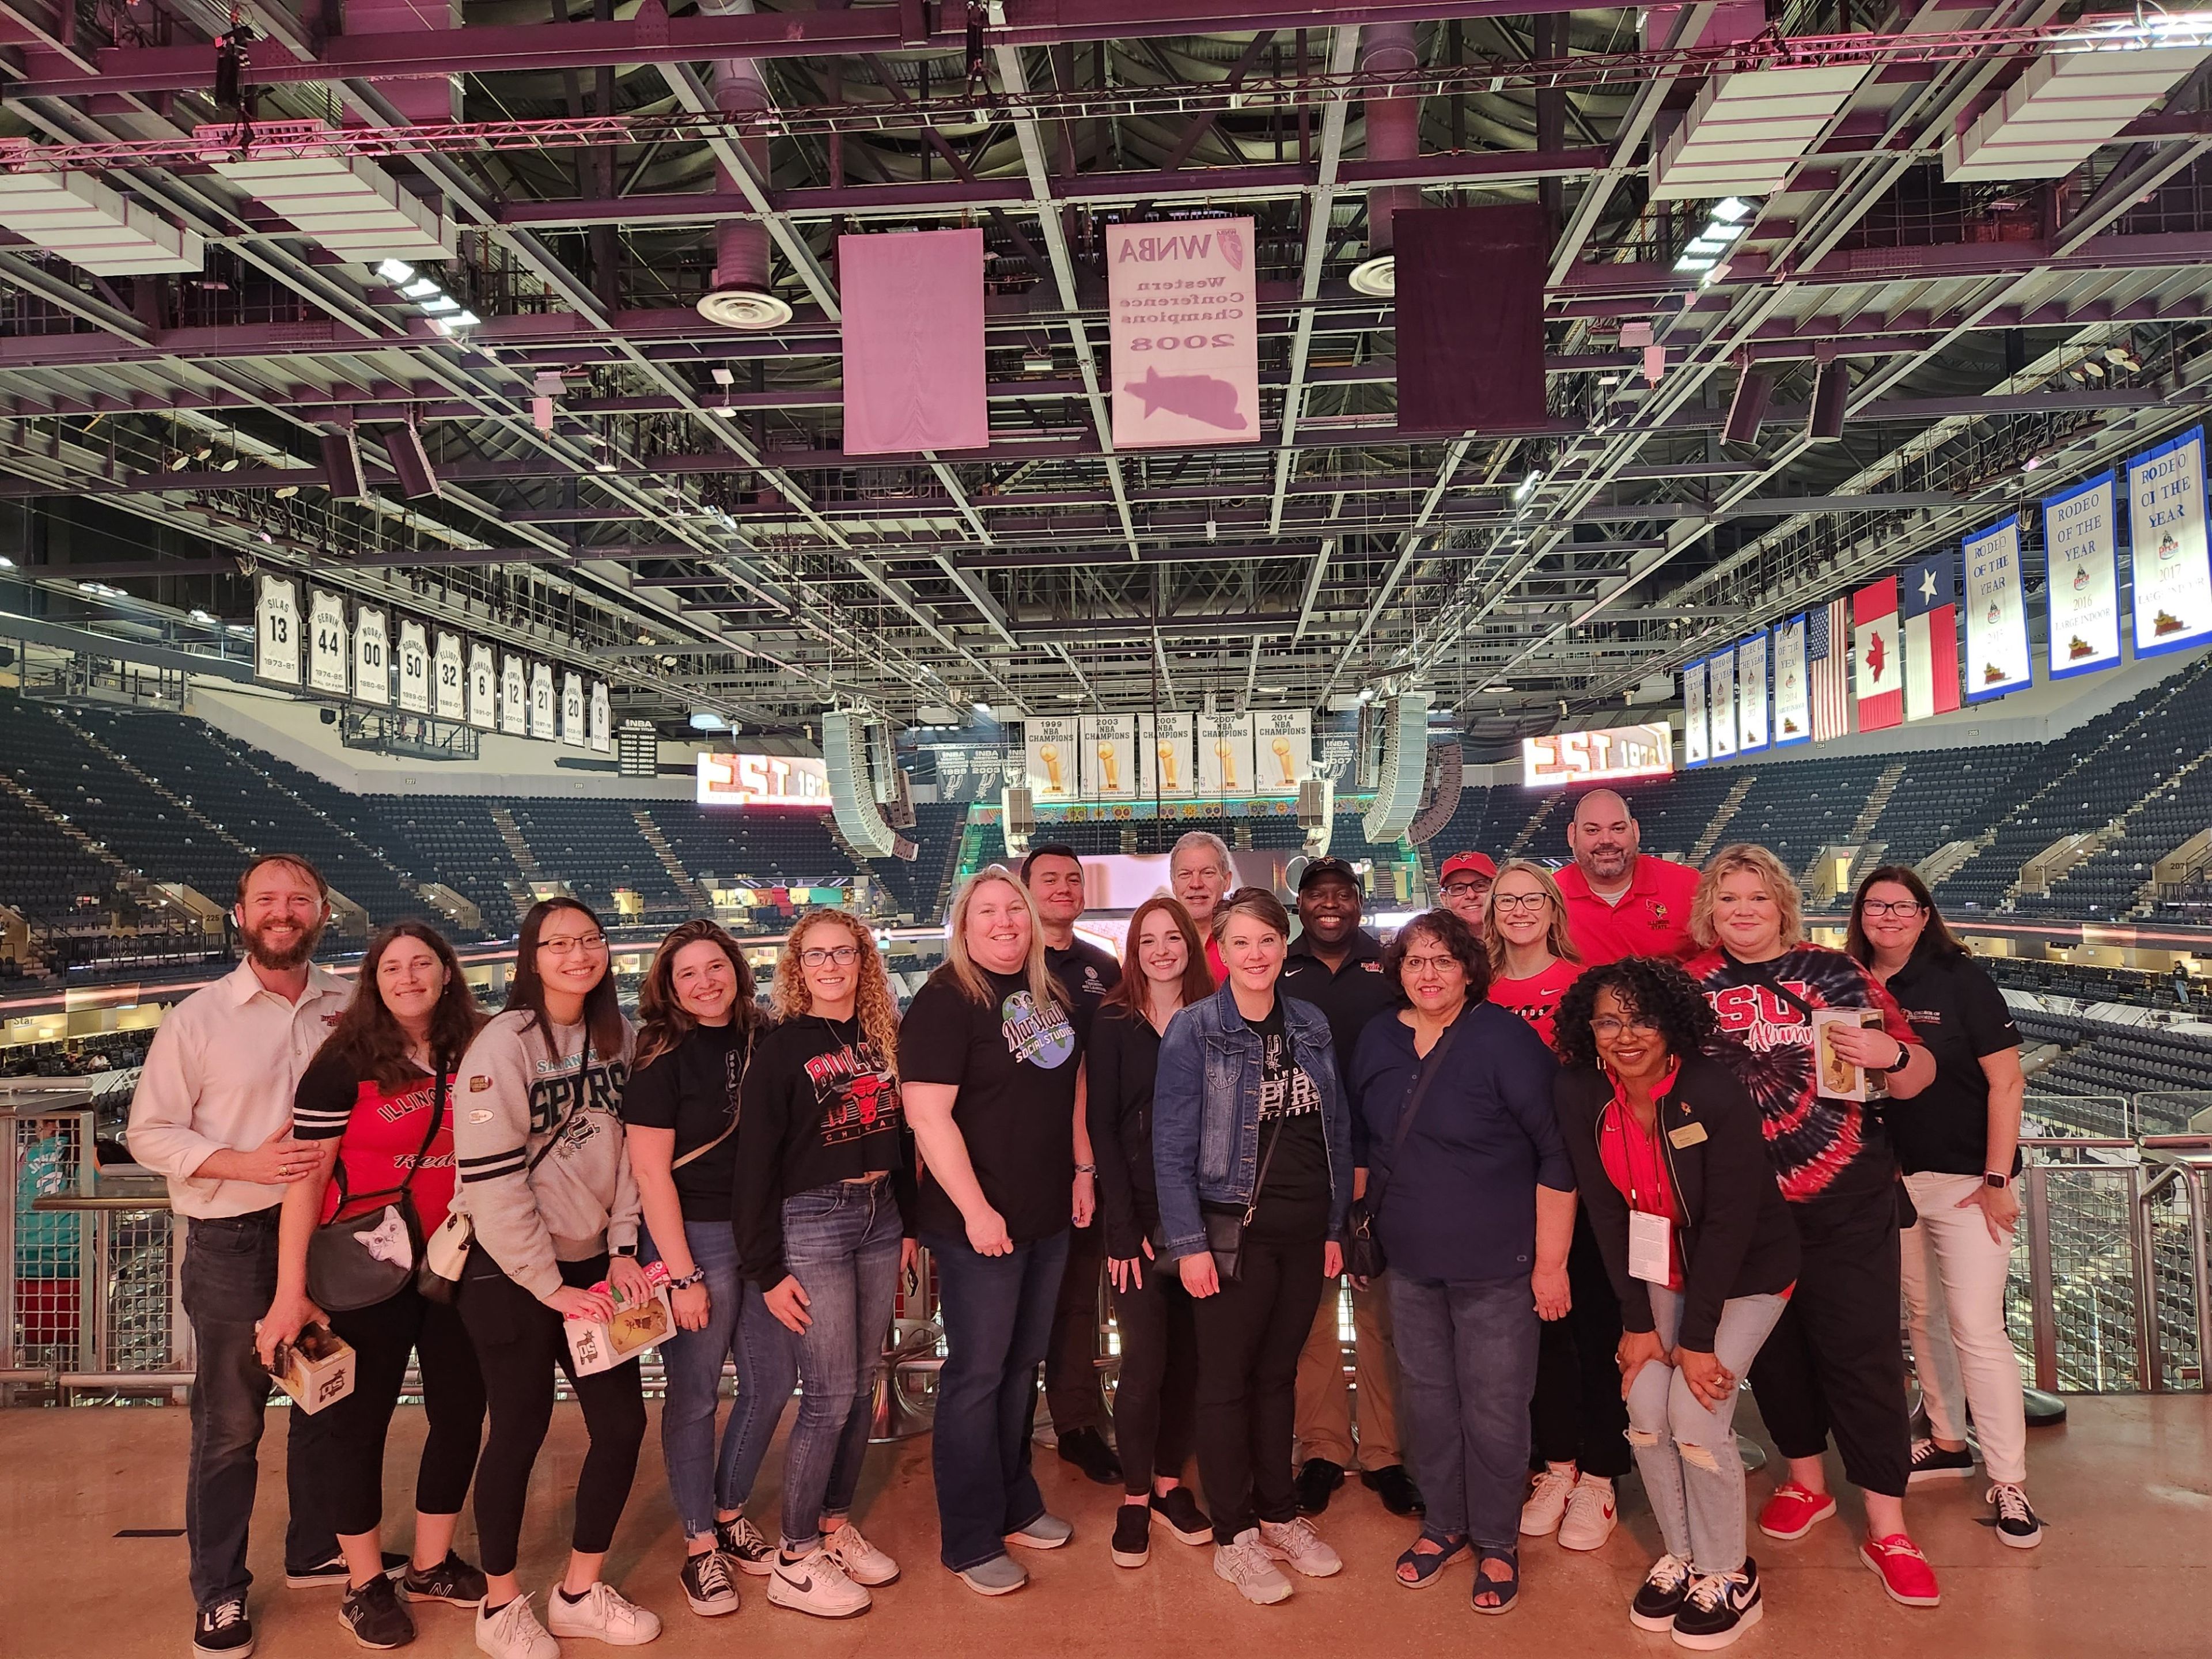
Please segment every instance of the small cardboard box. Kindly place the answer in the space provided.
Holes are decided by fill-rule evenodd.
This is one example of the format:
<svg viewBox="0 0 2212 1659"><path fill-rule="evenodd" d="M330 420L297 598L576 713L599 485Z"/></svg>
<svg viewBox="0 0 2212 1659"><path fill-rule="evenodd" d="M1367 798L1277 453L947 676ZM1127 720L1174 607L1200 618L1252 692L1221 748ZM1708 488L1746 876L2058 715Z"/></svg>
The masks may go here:
<svg viewBox="0 0 2212 1659"><path fill-rule="evenodd" d="M669 1275L664 1264L657 1261L645 1266L649 1291L641 1299L629 1300L605 1279L589 1288L609 1297L616 1305L612 1319L604 1322L570 1316L565 1322L565 1334L578 1375L596 1374L638 1357L646 1349L674 1333L675 1327L667 1285Z"/></svg>
<svg viewBox="0 0 2212 1659"><path fill-rule="evenodd" d="M312 1415L350 1395L355 1387L356 1355L351 1346L325 1325L312 1324L302 1328L295 1340L279 1348L274 1378L303 1412Z"/></svg>
<svg viewBox="0 0 2212 1659"><path fill-rule="evenodd" d="M1884 1018L1878 1009L1820 1008L1813 1012L1818 1093L1831 1098L1864 1102L1869 1098L1869 1080L1865 1071L1842 1056L1833 1047L1832 1034L1839 1028L1859 1029L1881 1026Z"/></svg>

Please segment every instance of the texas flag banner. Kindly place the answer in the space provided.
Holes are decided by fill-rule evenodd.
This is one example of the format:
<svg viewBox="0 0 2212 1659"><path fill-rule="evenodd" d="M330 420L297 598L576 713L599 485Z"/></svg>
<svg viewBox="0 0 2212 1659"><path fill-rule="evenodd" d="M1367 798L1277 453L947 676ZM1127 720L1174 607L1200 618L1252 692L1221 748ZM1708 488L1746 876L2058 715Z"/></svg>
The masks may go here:
<svg viewBox="0 0 2212 1659"><path fill-rule="evenodd" d="M1958 650L1957 558L1948 547L1911 568L1905 579L1903 634L1905 720L1918 720L1960 708L1960 687Z"/></svg>
<svg viewBox="0 0 2212 1659"><path fill-rule="evenodd" d="M1856 663L1856 686L1858 730L1863 732L1900 726L1904 717L1903 678L1900 665L1897 577L1889 577L1856 592L1851 599Z"/></svg>

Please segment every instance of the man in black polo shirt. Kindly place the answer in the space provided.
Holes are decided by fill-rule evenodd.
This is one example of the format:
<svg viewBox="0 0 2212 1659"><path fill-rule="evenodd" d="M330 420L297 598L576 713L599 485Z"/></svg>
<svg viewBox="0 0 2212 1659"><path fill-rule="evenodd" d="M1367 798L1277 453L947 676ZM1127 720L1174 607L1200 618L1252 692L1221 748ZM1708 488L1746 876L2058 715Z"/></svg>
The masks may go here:
<svg viewBox="0 0 2212 1659"><path fill-rule="evenodd" d="M1073 1229L1045 1367L1046 1399L1054 1425L1059 1455L1100 1484L1121 1485L1122 1470L1104 1432L1109 1418L1097 1372L1099 1285L1103 1268L1103 1228L1094 1224ZM1121 967L1110 952L1076 935L1074 925L1085 908L1083 867L1075 851L1062 843L1048 843L1031 849L1021 866L1022 878L1039 913L1049 969L1072 999L1071 1014L1079 1045L1087 1046L1091 1021L1105 995L1121 979Z"/></svg>
<svg viewBox="0 0 2212 1659"><path fill-rule="evenodd" d="M1301 1357L1297 1371L1296 1428L1303 1462L1298 1480L1299 1504L1307 1513L1320 1513L1356 1458L1364 1480L1395 1514L1411 1513L1421 1502L1400 1452L1395 1415L1395 1363L1386 1289L1379 1284L1353 1292L1359 1437L1354 1446L1352 1397L1344 1373L1338 1325L1340 1297L1326 1292ZM1299 878L1297 901L1301 934L1289 947L1279 986L1282 994L1320 1008L1330 1024L1341 1079L1362 1030L1375 1015L1398 1004L1397 988L1382 971L1382 944L1361 927L1362 890L1356 871L1342 859L1325 857L1309 862Z"/></svg>

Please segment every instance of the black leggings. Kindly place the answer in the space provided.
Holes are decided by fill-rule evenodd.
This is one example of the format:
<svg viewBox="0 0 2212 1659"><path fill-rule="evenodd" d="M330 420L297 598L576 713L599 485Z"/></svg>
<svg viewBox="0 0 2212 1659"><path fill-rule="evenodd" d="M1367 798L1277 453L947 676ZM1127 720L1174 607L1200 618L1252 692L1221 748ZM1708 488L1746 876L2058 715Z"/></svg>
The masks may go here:
<svg viewBox="0 0 2212 1659"><path fill-rule="evenodd" d="M1540 1462L1577 1462L1583 1473L1610 1479L1625 1477L1632 1463L1617 1355L1622 1328L1619 1304L1586 1211L1578 1206L1568 1264L1572 1306L1566 1316L1540 1325L1536 1388L1532 1401L1532 1448Z"/></svg>
<svg viewBox="0 0 2212 1659"><path fill-rule="evenodd" d="M1248 1234L1243 1247L1242 1278L1194 1304L1194 1321L1199 1371L1196 1422L1200 1471L1218 1542L1227 1543L1262 1520L1285 1523L1297 1513L1291 1468L1297 1366L1322 1296L1322 1241L1290 1244L1256 1242Z"/></svg>
<svg viewBox="0 0 2212 1659"><path fill-rule="evenodd" d="M299 1453L312 1462L329 1521L337 1533L349 1536L375 1533L382 1517L384 1456L389 1425L402 1388L410 1352L419 1352L428 1433L417 1468L414 1508L422 1515L458 1515L476 1467L485 1411L485 1389L473 1345L457 1310L422 1297L411 1285L382 1304L329 1316L330 1327L356 1351L354 1391L316 1414L301 1416Z"/></svg>
<svg viewBox="0 0 2212 1659"><path fill-rule="evenodd" d="M639 1365L635 1360L582 1377L574 1369L559 1315L509 1279L481 1247L472 1251L462 1284L459 1307L479 1358L489 1403L489 1434L477 1468L475 1506L483 1570L497 1577L514 1571L531 1470L550 1425L556 1367L568 1376L584 1414L590 1443L576 1481L572 1548L582 1555L605 1553L629 1494L647 1423ZM603 1255L586 1261L558 1264L564 1284L586 1287L605 1277L609 1257Z"/></svg>
<svg viewBox="0 0 2212 1659"><path fill-rule="evenodd" d="M1196 1342L1193 1305L1174 1267L1140 1255L1142 1283L1133 1290L1112 1291L1121 1351L1114 1413L1117 1444L1128 1495L1150 1494L1153 1476L1180 1480L1193 1447L1196 1401Z"/></svg>

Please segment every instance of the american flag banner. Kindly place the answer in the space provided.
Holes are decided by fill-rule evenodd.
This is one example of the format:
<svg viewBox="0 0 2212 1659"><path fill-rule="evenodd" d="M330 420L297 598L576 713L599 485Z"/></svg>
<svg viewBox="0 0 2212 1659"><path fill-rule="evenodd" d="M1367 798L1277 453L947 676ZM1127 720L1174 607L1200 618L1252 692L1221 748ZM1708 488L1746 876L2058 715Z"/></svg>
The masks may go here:
<svg viewBox="0 0 2212 1659"><path fill-rule="evenodd" d="M1839 599L1810 612L1807 619L1806 659L1811 709L1811 737L1817 742L1849 735L1850 729L1845 645L1847 640L1844 603Z"/></svg>

